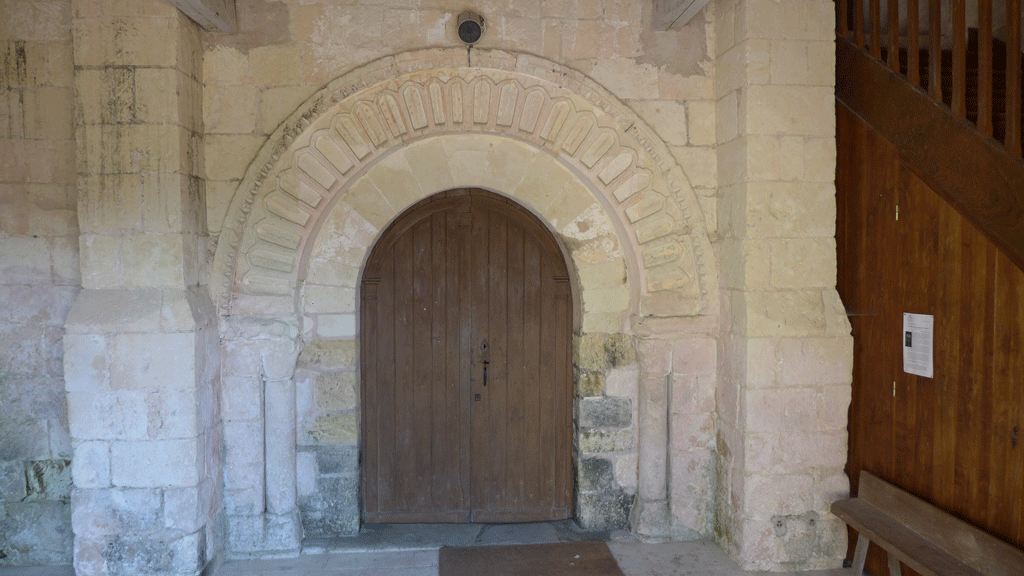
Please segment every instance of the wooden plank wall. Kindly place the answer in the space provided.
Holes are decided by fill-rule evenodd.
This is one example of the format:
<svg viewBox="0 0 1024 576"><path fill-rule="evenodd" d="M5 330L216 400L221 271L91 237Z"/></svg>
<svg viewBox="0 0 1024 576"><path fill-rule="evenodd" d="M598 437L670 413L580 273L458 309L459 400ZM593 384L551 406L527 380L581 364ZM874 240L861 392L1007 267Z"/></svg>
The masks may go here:
<svg viewBox="0 0 1024 576"><path fill-rule="evenodd" d="M921 179L892 146L841 103L837 103L837 242L839 262L838 288L850 316L855 343L848 470L855 491L860 470L867 470L1024 549L1024 273ZM924 378L902 372L902 314L906 312L935 315L934 379ZM869 571L875 575L889 572L876 548L869 559Z"/></svg>

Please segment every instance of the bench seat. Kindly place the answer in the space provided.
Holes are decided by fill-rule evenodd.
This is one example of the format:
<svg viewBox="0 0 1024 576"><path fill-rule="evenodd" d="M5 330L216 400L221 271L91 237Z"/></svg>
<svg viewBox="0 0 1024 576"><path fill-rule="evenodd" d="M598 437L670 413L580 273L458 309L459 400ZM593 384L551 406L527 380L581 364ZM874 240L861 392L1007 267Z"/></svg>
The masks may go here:
<svg viewBox="0 0 1024 576"><path fill-rule="evenodd" d="M869 542L873 542L887 552L890 576L902 575L901 563L926 576L1024 576L1024 552L1002 541L958 518L880 479L866 471L861 471L859 497L835 501L831 508L832 512L857 531L858 538L854 559L855 574L862 576Z"/></svg>

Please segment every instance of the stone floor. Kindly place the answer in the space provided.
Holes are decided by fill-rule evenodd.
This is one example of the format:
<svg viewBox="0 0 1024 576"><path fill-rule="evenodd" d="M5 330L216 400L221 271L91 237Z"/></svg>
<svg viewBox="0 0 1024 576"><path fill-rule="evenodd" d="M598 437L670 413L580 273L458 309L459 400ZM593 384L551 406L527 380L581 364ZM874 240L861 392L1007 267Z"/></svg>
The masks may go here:
<svg viewBox="0 0 1024 576"><path fill-rule="evenodd" d="M507 525L366 525L357 538L308 539L304 544L304 554L296 558L228 561L221 565L215 576L438 576L438 548L444 546L483 545L550 542L587 539L606 539L625 576L751 576L759 574L814 576L853 576L852 568L793 573L767 573L743 571L714 544L706 541L651 543L641 543L625 532L603 533L581 532L570 523L552 523ZM70 566L48 567L0 568L0 576L74 576Z"/></svg>

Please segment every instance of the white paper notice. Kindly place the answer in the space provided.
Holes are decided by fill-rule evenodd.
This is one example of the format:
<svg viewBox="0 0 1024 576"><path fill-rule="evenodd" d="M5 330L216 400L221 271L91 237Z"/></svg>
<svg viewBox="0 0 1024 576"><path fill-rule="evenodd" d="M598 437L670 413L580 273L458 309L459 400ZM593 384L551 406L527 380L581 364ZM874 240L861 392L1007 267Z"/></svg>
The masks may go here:
<svg viewBox="0 0 1024 576"><path fill-rule="evenodd" d="M903 369L907 373L933 378L933 349L934 315L913 314L905 313L903 317Z"/></svg>

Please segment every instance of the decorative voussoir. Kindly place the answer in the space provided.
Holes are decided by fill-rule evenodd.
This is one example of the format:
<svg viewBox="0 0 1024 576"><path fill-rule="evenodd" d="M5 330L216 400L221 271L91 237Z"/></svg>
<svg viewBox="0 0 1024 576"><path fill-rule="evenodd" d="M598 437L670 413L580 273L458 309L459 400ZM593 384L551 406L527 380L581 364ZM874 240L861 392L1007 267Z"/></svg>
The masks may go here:
<svg viewBox="0 0 1024 576"><path fill-rule="evenodd" d="M432 138L464 138L468 133L511 138L571 170L626 235L619 240L622 249L633 250L640 273L636 281L641 291L697 290L696 298L705 301L714 282L715 268L698 202L684 174L660 139L627 107L581 73L536 57L503 53L475 55L472 69L448 51L436 54L414 53L388 58L359 69L331 83L299 109L273 134L252 164L231 205L214 258L222 312L230 313L233 293L285 294L296 287L315 231L337 195L368 184L360 180L393 154ZM345 201L378 226L384 226L407 206L371 207L369 195ZM414 193L389 189L379 201L394 204L435 192L427 189ZM461 173L458 181L489 186L501 185L500 178ZM414 181L444 182L447 178L415 177L425 166L411 166ZM444 162L426 169L448 170L459 163ZM506 194L514 194L517 181L510 181Z"/></svg>

